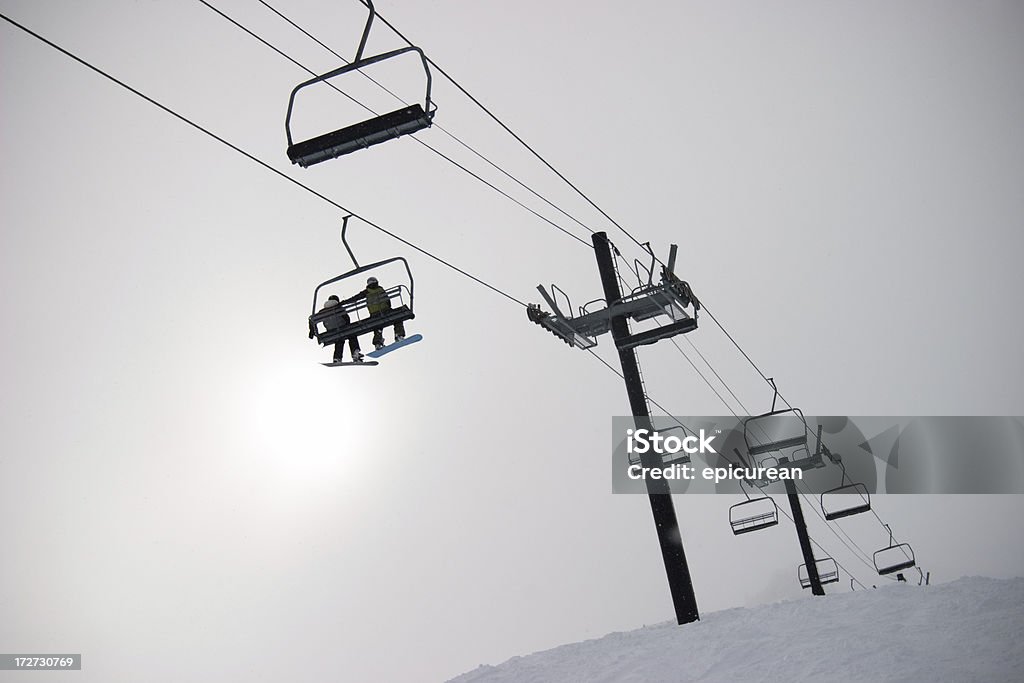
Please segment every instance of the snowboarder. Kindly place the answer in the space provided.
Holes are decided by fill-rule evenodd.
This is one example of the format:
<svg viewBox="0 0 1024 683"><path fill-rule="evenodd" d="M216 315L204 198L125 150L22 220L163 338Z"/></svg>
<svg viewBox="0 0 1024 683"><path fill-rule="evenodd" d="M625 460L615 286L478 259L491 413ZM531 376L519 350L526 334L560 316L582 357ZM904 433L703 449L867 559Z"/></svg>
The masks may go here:
<svg viewBox="0 0 1024 683"><path fill-rule="evenodd" d="M367 285L365 289L353 296L346 299L340 303L351 303L365 298L367 302L367 308L370 318L383 315L391 310L391 301L385 289L379 285L377 278L371 276L367 280ZM377 351L384 346L383 327L373 329L372 343ZM403 322L399 321L394 324L395 343L405 340L405 331Z"/></svg>
<svg viewBox="0 0 1024 683"><path fill-rule="evenodd" d="M341 337L334 345L333 359L336 364L343 361L344 342L348 340L353 362L362 363L364 358L360 349L357 336ZM339 329L350 324L350 317L347 312L341 310L337 314L325 319L324 324L328 331ZM332 308L340 306L339 296L335 295L330 295L318 315ZM314 338L315 332L311 322L309 334L310 339Z"/></svg>

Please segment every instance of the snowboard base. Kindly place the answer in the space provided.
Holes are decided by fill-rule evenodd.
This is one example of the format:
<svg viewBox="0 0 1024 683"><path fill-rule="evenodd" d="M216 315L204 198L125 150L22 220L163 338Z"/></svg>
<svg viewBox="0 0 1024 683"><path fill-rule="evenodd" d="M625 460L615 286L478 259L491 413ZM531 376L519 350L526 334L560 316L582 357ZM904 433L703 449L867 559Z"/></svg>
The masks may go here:
<svg viewBox="0 0 1024 683"><path fill-rule="evenodd" d="M415 334L405 338L401 341L390 344L366 354L369 358L377 358L398 349L422 340L422 334Z"/></svg>
<svg viewBox="0 0 1024 683"><path fill-rule="evenodd" d="M327 367L350 366L375 366L379 364L377 361L364 361L360 362L350 361L339 361L337 362L321 363L322 365Z"/></svg>

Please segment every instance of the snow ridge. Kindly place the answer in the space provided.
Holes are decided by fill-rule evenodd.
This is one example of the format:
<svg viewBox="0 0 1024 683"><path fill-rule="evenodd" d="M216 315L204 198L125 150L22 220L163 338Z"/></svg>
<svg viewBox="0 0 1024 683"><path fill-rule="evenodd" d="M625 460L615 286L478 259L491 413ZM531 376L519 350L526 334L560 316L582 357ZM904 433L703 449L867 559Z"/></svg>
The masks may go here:
<svg viewBox="0 0 1024 683"><path fill-rule="evenodd" d="M701 622L680 627L669 623L554 648L492 666L485 665L452 679L452 683L547 683L553 681L622 682L692 681L734 683L741 681L785 682L812 681L869 682L890 681L939 683L945 681L1024 681L1024 577L1007 580L972 577L941 585L894 584L870 590L789 601L753 608L738 608L705 615Z"/></svg>

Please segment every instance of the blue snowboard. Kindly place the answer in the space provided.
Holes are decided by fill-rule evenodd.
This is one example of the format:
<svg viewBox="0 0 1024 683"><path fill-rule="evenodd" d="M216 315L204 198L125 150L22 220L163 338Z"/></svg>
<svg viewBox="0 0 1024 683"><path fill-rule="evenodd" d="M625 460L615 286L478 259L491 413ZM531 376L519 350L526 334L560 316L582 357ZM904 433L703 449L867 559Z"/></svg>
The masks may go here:
<svg viewBox="0 0 1024 683"><path fill-rule="evenodd" d="M374 358L378 358L402 347L421 341L423 337L421 334L415 334L408 337L399 342L396 342L373 351L367 354L368 357Z"/></svg>

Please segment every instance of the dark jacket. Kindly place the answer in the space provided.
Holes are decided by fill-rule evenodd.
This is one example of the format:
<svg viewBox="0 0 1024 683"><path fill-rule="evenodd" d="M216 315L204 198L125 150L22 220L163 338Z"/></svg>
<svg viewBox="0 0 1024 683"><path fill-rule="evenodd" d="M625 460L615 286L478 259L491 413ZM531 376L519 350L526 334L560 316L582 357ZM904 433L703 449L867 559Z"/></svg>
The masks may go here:
<svg viewBox="0 0 1024 683"><path fill-rule="evenodd" d="M333 331L350 324L350 317L347 312L340 311L335 315L329 316L323 320L326 331ZM328 299L317 314L319 315L331 309L339 306L339 301ZM315 326L311 316L310 321L309 335L312 340L316 333Z"/></svg>
<svg viewBox="0 0 1024 683"><path fill-rule="evenodd" d="M367 302L367 308L370 315L382 313L391 309L391 302L385 288L378 286L370 286L353 296L344 300L342 303L351 303L359 300L365 298Z"/></svg>

